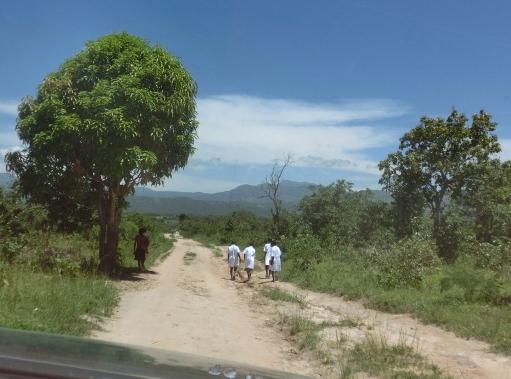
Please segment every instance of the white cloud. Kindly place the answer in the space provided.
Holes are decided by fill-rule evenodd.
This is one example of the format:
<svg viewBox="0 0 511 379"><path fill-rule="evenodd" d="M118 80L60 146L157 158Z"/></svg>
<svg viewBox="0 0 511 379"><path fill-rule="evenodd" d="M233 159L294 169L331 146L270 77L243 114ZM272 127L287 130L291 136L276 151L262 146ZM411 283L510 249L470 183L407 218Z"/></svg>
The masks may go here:
<svg viewBox="0 0 511 379"><path fill-rule="evenodd" d="M181 172L179 172L174 174L171 179L167 179L163 186L155 187L151 187L152 189L157 190L179 191L188 192L205 192L212 193L226 191L243 184L239 182L201 177L191 175L187 175Z"/></svg>
<svg viewBox="0 0 511 379"><path fill-rule="evenodd" d="M0 148L4 148L14 146L19 146L21 143L16 132L12 131L14 132L0 132Z"/></svg>
<svg viewBox="0 0 511 379"><path fill-rule="evenodd" d="M499 155L502 160L511 160L511 139L499 139L499 142L501 146L501 152Z"/></svg>
<svg viewBox="0 0 511 379"><path fill-rule="evenodd" d="M295 166L304 167L327 167L364 173L377 174L376 162L372 161L363 150L381 147L394 143L397 138L395 132L372 126L350 126L350 123L363 121L372 123L377 120L399 116L405 113L406 109L390 101L379 100L317 104L289 100L269 99L235 95L228 96L213 96L198 100L198 116L200 123L196 158L205 161L218 158L222 163L239 164L266 164L290 152Z"/></svg>
<svg viewBox="0 0 511 379"><path fill-rule="evenodd" d="M0 101L0 114L6 114L12 116L17 116L17 110L19 103L20 102L14 101Z"/></svg>

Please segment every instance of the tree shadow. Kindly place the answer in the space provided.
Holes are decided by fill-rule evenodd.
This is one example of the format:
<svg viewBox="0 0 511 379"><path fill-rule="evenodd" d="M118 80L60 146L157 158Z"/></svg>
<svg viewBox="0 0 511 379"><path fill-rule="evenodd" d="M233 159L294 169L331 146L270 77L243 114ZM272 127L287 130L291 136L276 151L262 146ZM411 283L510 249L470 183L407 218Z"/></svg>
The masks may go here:
<svg viewBox="0 0 511 379"><path fill-rule="evenodd" d="M121 267L117 276L116 277L117 280L122 281L128 281L137 282L147 280L144 278L140 276L144 274L157 275L159 274L155 271L151 270L147 270L143 273L140 273L136 267Z"/></svg>

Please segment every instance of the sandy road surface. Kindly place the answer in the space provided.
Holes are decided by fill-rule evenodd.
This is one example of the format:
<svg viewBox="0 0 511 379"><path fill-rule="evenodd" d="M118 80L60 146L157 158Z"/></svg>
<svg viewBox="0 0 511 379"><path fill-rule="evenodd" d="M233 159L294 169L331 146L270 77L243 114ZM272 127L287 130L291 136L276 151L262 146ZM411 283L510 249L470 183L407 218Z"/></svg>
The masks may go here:
<svg viewBox="0 0 511 379"><path fill-rule="evenodd" d="M141 281L130 283L124 292L119 306L113 317L102 326L103 330L95 333L94 337L109 341L197 354L208 357L254 365L271 369L310 375L311 369L305 361L299 359L292 353L293 349L271 326L269 316L265 314L263 308L253 305L250 300L251 294L243 295L244 284L228 280L229 276L224 261L214 257L210 250L191 240L179 239L169 257L154 268L155 274L140 274ZM192 252L198 254L189 264L185 264L183 259L186 252Z"/></svg>
<svg viewBox="0 0 511 379"><path fill-rule="evenodd" d="M257 290L267 285L277 285L286 290L298 293L306 299L306 309L301 310L317 320L357 319L360 325L343 330L352 341L362 340L369 334L383 336L391 343L396 343L404 338L418 348L419 352L455 378L511 379L511 358L489 352L489 347L486 343L460 338L451 333L431 325L426 325L407 315L393 315L364 308L360 303L347 301L339 297L299 289L289 283L270 284L255 273L252 286L229 280L224 260L214 257L212 251L191 240L179 239L171 255L153 270L157 273L140 275L141 281L126 284L120 305L113 318L103 325L103 331L95 334L96 338L112 341L166 349L255 365L268 368L316 376L320 373L325 376L325 370L318 370L317 362L306 362L306 358L297 354L276 327L277 311L257 298ZM188 251L198 254L189 264L185 264L183 258ZM281 304L279 311L286 311L286 304Z"/></svg>

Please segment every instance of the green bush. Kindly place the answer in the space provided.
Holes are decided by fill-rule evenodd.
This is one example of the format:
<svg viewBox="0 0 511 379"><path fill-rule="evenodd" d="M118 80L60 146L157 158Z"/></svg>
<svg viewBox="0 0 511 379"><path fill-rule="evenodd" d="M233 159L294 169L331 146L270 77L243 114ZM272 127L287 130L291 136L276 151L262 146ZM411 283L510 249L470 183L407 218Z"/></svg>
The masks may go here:
<svg viewBox="0 0 511 379"><path fill-rule="evenodd" d="M303 233L294 238L284 238L281 245L282 248L285 253L285 260L292 260L295 266L302 270L307 270L314 264L319 263L323 254L323 249L318 238L317 238L310 233Z"/></svg>
<svg viewBox="0 0 511 379"><path fill-rule="evenodd" d="M371 259L378 269L378 282L381 286L386 288L403 287L420 287L426 274L433 268L440 265L434 245L431 241L420 236L413 236L413 237L399 241L387 249L371 249L370 255Z"/></svg>
<svg viewBox="0 0 511 379"><path fill-rule="evenodd" d="M507 268L511 267L511 243L507 241L496 241L495 243L479 242L473 237L468 237L463 242L461 246L462 257L470 259L475 266L482 269L489 269L496 272L500 272Z"/></svg>
<svg viewBox="0 0 511 379"><path fill-rule="evenodd" d="M451 267L447 267L444 271L444 275L440 282L440 288L442 292L451 290L456 287L458 291L462 291L464 301L471 303L478 302L496 305L504 303L503 287L502 283L495 273L474 268L468 265L459 263Z"/></svg>

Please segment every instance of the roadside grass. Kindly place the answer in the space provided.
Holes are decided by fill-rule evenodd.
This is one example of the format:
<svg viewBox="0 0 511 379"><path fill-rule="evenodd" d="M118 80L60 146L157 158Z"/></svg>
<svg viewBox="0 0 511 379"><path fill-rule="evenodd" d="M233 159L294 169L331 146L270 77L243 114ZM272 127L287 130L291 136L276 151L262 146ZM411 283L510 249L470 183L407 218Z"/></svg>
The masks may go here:
<svg viewBox="0 0 511 379"><path fill-rule="evenodd" d="M0 326L10 328L31 330L71 335L87 335L90 330L97 327L97 323L101 318L110 316L118 301L118 292L111 282L100 276L84 276L70 277L31 271L21 268L12 266L6 267L0 263Z"/></svg>
<svg viewBox="0 0 511 379"><path fill-rule="evenodd" d="M270 298L271 300L288 302L297 303L301 305L305 305L305 299L301 296L281 289L277 287L271 288L266 288L261 291L264 296Z"/></svg>
<svg viewBox="0 0 511 379"><path fill-rule="evenodd" d="M348 379L360 377L360 374L368 374L372 377L386 378L441 379L448 378L438 367L432 364L419 354L414 347L407 344L404 339L395 345L388 344L385 338L381 336L367 335L365 339L352 345L347 344L349 339L341 327L351 327L359 324L351 320L342 320L338 322L316 322L302 314L281 314L278 322L282 329L286 330L300 351L308 351L313 353L322 364L331 366L337 370L340 378ZM323 328L340 327L336 334L335 341L328 341L319 333Z"/></svg>
<svg viewBox="0 0 511 379"><path fill-rule="evenodd" d="M188 251L184 254L183 259L183 260L186 265L190 265L195 259L197 255L195 252Z"/></svg>
<svg viewBox="0 0 511 379"><path fill-rule="evenodd" d="M318 331L322 328L312 320L300 314L286 315L288 314L280 314L279 325L288 330L289 335L294 338L300 350L315 350L320 342L320 338Z"/></svg>
<svg viewBox="0 0 511 379"><path fill-rule="evenodd" d="M223 258L224 256L221 249L219 247L215 246L214 247L210 249L212 250L214 256L218 258Z"/></svg>
<svg viewBox="0 0 511 379"><path fill-rule="evenodd" d="M351 300L361 299L365 305L371 308L391 313L409 313L417 316L424 322L438 325L463 337L473 337L488 342L493 351L502 353L511 354L511 306L507 304L496 304L480 301L466 301L463 290L457 286L443 292L441 283L452 268L443 266L426 274L421 287L406 287L384 288L377 282L378 272L373 268L345 260L340 263L338 259L326 259L321 262L313 265L305 271L293 266L293 262L288 260L281 276L283 280L287 280L295 283L301 287L345 297Z"/></svg>
<svg viewBox="0 0 511 379"><path fill-rule="evenodd" d="M370 335L360 342L342 352L339 362L337 364L341 378L346 379L357 378L362 373L381 378L440 379L450 377L443 373L437 366L429 362L423 357L412 347L402 341L395 345L388 344L385 338Z"/></svg>
<svg viewBox="0 0 511 379"><path fill-rule="evenodd" d="M2 241L0 249L0 327L14 328L72 335L86 335L97 326L101 318L110 316L118 301L119 291L109 278L98 272L97 243L97 229L93 228L89 232L68 234L45 230L31 230ZM150 253L146 263L149 268L163 253L169 252L173 242L165 239L163 234L167 230L164 222L156 218L143 215L127 215L122 224L119 247L121 270L136 270L136 262L133 256L133 239L138 230L138 225L148 226L151 238Z"/></svg>

